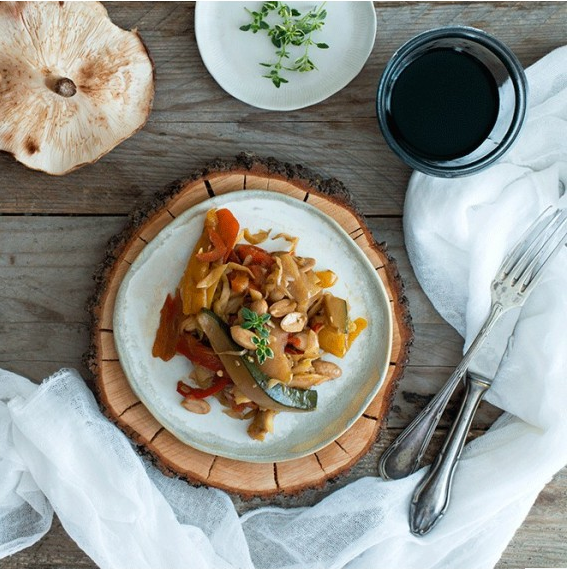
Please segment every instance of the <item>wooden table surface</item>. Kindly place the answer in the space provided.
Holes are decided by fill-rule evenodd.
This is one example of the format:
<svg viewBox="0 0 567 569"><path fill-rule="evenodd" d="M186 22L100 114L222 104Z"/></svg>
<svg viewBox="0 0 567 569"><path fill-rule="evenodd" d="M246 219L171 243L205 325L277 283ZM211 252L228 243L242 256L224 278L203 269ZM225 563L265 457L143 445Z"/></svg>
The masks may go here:
<svg viewBox="0 0 567 569"><path fill-rule="evenodd" d="M38 380L67 365L86 373L80 359L88 344L86 301L93 289L92 275L103 254L107 240L124 226L127 214L147 201L156 190L216 157L229 158L244 150L310 167L325 177L338 177L354 193L378 241L386 241L397 260L406 285L416 333L408 369L400 385L385 433L367 456L348 473L320 491L309 491L291 498L276 498L267 503L292 506L313 504L329 492L361 476L376 475L376 458L447 378L461 357L462 341L459 335L440 318L418 285L405 254L402 230L403 201L410 170L389 151L377 128L374 105L376 86L385 64L395 49L415 34L442 25L464 24L484 29L509 45L526 67L566 41L567 4L559 2L443 3L376 3L378 25L375 47L363 71L351 84L325 102L306 109L284 113L264 111L243 104L227 95L208 74L199 55L194 36L194 7L191 3L139 2L106 3L112 20L124 28L138 28L156 64L156 96L152 114L145 128L95 164L61 178L30 171L6 155L0 155L0 298L0 366ZM567 567L567 469L561 470L546 487L499 562L497 568ZM56 522L40 543L0 562L3 569L96 567ZM500 412L484 403L473 425L473 436L483 433ZM267 502L257 499L246 501L234 498L240 513ZM454 403L435 440L435 449L454 411Z"/></svg>

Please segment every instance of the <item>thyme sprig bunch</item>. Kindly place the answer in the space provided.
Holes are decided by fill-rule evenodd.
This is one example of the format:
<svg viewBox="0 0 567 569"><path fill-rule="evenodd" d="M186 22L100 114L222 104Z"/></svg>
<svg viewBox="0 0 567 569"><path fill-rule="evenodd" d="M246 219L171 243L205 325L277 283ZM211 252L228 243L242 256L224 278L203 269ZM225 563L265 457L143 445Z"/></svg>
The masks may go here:
<svg viewBox="0 0 567 569"><path fill-rule="evenodd" d="M255 352L260 365L264 363L269 358L274 358L274 352L269 346L269 330L266 325L270 318L270 314L266 314L260 315L248 308L244 307L242 309L242 315L244 320L240 327L249 330L253 330L256 335L251 338L252 343L257 347Z"/></svg>
<svg viewBox="0 0 567 569"><path fill-rule="evenodd" d="M282 75L282 71L308 72L317 69L309 54L310 47L315 46L320 49L329 49L328 44L312 40L312 34L323 27L327 12L324 8L325 2L319 6L302 15L298 10L278 1L264 2L259 12L245 9L252 18L252 22L239 28L243 31L250 31L254 34L262 30L266 32L276 49L277 60L273 62L263 62L259 64L271 70L262 77L270 79L277 89L282 84L290 82ZM304 47L303 53L294 59L293 63L284 64L292 56L291 47ZM280 21L272 25L266 20L272 13L276 13Z"/></svg>

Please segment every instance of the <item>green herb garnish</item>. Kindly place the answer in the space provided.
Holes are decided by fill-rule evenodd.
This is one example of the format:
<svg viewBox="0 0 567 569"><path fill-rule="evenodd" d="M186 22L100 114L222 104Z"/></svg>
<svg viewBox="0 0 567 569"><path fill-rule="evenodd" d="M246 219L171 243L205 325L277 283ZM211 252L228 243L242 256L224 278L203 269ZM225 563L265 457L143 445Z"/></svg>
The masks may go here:
<svg viewBox="0 0 567 569"><path fill-rule="evenodd" d="M263 62L259 64L271 70L262 77L269 78L278 89L282 83L290 82L281 74L282 70L290 71L307 72L318 69L309 56L309 48L314 45L320 49L328 49L328 44L320 42L316 42L311 39L312 33L319 30L323 27L327 13L324 9L325 2L320 6L312 9L304 15L297 10L279 1L270 1L263 4L259 12L245 9L252 18L252 23L241 26L240 30L255 33L262 30L270 37L273 45L277 48L275 54L278 59L274 62ZM304 47L303 53L295 59L292 65L284 65L284 60L291 58L291 46ZM273 11L279 16L280 21L272 26L266 19Z"/></svg>
<svg viewBox="0 0 567 569"><path fill-rule="evenodd" d="M265 362L267 358L274 358L274 352L269 346L269 330L266 324L270 319L270 314L266 314L260 315L246 307L242 307L242 314L244 321L241 325L242 328L254 331L256 335L252 338L252 342L257 347L255 352L259 363L261 365Z"/></svg>

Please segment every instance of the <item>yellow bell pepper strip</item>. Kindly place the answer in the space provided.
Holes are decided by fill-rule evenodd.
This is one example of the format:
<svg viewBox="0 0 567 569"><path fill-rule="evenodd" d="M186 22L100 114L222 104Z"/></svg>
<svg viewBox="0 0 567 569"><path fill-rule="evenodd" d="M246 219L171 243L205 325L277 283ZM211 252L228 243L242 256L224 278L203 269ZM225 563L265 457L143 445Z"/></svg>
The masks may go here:
<svg viewBox="0 0 567 569"><path fill-rule="evenodd" d="M353 330L349 331L348 335L347 344L349 350L352 344L362 331L366 328L368 324L366 319L360 317L355 319L351 324L355 325Z"/></svg>
<svg viewBox="0 0 567 569"><path fill-rule="evenodd" d="M318 330L319 345L321 349L338 357L341 358L346 354L359 334L367 327L367 321L363 318L357 318L352 322L348 333L340 331L330 325L326 325Z"/></svg>
<svg viewBox="0 0 567 569"><path fill-rule="evenodd" d="M213 297L209 298L209 289L197 289L196 285L206 277L209 271L210 262L200 261L197 257L198 253L206 251L210 247L211 243L209 238L208 229L214 229L217 225L216 211L212 209L207 214L205 221L205 226L201 236L197 242L187 265L180 283L180 289L183 306L183 311L185 315L197 314L203 307L210 306Z"/></svg>
<svg viewBox="0 0 567 569"><path fill-rule="evenodd" d="M320 348L326 352L330 353L340 358L344 357L348 350L348 335L326 324L318 333L319 343Z"/></svg>
<svg viewBox="0 0 567 569"><path fill-rule="evenodd" d="M319 280L319 286L322 288L329 288L333 286L337 282L338 278L334 272L330 270L326 270L322 271L316 271L315 274Z"/></svg>

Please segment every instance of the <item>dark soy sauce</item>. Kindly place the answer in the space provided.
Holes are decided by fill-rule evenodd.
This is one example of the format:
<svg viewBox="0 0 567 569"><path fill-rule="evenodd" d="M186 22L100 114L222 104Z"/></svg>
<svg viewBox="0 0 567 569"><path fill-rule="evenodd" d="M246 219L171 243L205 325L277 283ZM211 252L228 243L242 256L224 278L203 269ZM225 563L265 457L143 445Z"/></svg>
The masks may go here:
<svg viewBox="0 0 567 569"><path fill-rule="evenodd" d="M478 147L488 136L496 121L499 105L498 88L493 77L485 66L469 54L448 48L438 48L420 56L403 70L394 84L391 96L389 114L390 127L398 142L412 152L428 159L449 160L465 156Z"/></svg>

